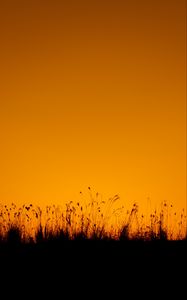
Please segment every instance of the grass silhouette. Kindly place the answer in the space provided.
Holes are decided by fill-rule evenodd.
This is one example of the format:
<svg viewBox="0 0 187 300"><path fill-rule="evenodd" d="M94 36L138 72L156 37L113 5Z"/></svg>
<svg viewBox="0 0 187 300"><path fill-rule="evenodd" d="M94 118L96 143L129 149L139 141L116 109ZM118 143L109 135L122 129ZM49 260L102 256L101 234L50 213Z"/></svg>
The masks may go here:
<svg viewBox="0 0 187 300"><path fill-rule="evenodd" d="M8 287L16 282L18 288L23 281L27 287L28 283L28 277L33 288L38 284L47 291L53 284L53 294L56 289L61 294L69 284L68 294L76 285L78 279L81 289L90 286L90 290L104 288L104 279L106 279L115 290L127 290L130 283L133 288L141 283L143 287L151 286L155 289L166 287L166 278L175 283L179 279L181 288L186 258L186 217L183 210L178 216L167 202L162 203L160 211L153 211L149 216L141 215L137 203L133 204L131 210L127 210L123 207L118 207L119 196L115 195L106 201L98 193L94 193L89 188L89 199L75 203L70 201L64 207L52 205L42 209L31 204L18 207L13 203L9 206L3 204L0 208L0 257L1 267L0 278L1 284L7 277ZM159 285L155 283L159 280Z"/></svg>
<svg viewBox="0 0 187 300"><path fill-rule="evenodd" d="M118 194L104 202L99 193L95 193L89 188L89 200L86 204L84 201L75 203L72 201L68 202L64 208L55 205L47 206L42 210L39 206L29 205L24 205L18 208L13 202L10 206L1 206L0 211L0 243L7 243L11 245L21 243L44 243L53 241L88 240L93 240L102 241L100 240L121 241L140 240L144 241L163 240L182 240L186 239L186 216L183 209L180 215L173 211L173 206L163 202L160 211L154 210L148 217L144 215L140 215L138 205L134 203L131 210L124 211L124 207L115 207L119 199Z"/></svg>

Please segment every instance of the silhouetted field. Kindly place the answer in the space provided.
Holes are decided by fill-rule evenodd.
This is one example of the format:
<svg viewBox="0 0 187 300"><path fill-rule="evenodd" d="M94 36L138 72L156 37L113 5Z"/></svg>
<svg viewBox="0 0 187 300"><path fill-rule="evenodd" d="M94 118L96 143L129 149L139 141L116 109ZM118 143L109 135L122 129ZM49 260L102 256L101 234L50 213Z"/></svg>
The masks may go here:
<svg viewBox="0 0 187 300"><path fill-rule="evenodd" d="M120 284L119 289L123 289L123 285L127 290L129 284L135 285L141 282L147 287L148 283L157 289L161 286L166 287L164 284L166 280L170 280L170 285L179 279L183 287L183 275L186 271L186 247L187 243L186 234L186 216L181 213L175 227L167 221L171 216L171 208L164 202L160 212L151 213L149 220L145 223L145 216L138 216L138 207L135 203L130 211L126 211L123 215L121 209L112 209L113 204L119 199L117 195L106 202L99 201L97 193L85 207L78 203L69 202L64 210L56 206L48 207L43 211L38 207L28 205L18 208L13 204L9 207L1 206L0 246L1 282L24 282L28 280L36 283L44 280L45 284L49 282L60 282L64 290L72 282L82 281L82 286L86 285L96 289L101 285L103 280L114 286ZM120 213L121 222L115 215L116 211Z"/></svg>

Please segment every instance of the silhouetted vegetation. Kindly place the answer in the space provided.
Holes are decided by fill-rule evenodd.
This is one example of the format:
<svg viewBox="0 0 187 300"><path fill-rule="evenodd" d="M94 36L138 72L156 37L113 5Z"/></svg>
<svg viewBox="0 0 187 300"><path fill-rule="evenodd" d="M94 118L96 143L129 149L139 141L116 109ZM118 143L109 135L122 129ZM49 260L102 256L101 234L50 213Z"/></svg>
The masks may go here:
<svg viewBox="0 0 187 300"><path fill-rule="evenodd" d="M27 287L29 277L31 282L38 282L41 287L48 291L47 281L50 287L54 281L54 290L58 289L61 294L69 283L68 295L79 279L83 287L89 285L100 288L100 284L105 278L113 286L115 280L115 290L119 290L119 284L121 280L121 292L126 285L126 291L130 282L135 287L142 279L142 286L148 286L150 282L157 288L156 282L159 280L160 287L166 286L165 281L166 276L172 280L178 278L185 268L186 254L186 217L183 210L181 214L173 213L173 207L165 202L161 206L160 211L154 211L147 216L140 213L138 206L135 202L130 210L118 206L118 194L104 202L99 193L94 193L89 189L90 197L87 203L83 200L75 203L71 201L64 207L52 205L42 209L31 204L18 207L13 203L9 206L5 205L0 207L0 244L1 284L7 277L9 285L17 281L17 287L24 282ZM180 285L182 281L182 276L180 276ZM146 277L141 276L146 272ZM55 283L59 281L59 286Z"/></svg>
<svg viewBox="0 0 187 300"><path fill-rule="evenodd" d="M134 203L131 210L125 210L124 207L115 207L119 198L118 194L104 202L99 193L93 193L89 187L90 197L88 202L79 202L75 203L71 201L67 203L65 209L57 205L47 206L42 210L39 206L28 205L24 205L18 208L13 202L9 207L6 205L0 207L0 242L12 245L22 243L43 243L54 241L65 241L76 240L80 241L87 240L108 240L119 241L140 240L144 241L165 240L182 240L186 238L186 216L183 209L182 214L178 215L173 211L173 206L166 203L162 203L160 212L155 210L148 216L140 215L138 205Z"/></svg>

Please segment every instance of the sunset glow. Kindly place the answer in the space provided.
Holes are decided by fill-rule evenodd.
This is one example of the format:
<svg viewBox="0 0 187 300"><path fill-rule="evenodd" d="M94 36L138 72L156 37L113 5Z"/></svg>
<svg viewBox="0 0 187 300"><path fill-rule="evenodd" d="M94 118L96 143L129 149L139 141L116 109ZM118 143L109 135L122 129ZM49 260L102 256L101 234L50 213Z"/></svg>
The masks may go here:
<svg viewBox="0 0 187 300"><path fill-rule="evenodd" d="M10 0L0 2L0 121L0 202L4 205L14 203L18 206L28 202L42 207L50 204L63 205L70 200L81 201L80 191L86 194L89 186L103 195L104 199L119 194L119 204L128 207L137 202L145 214L150 207L160 209L161 202L166 201L173 204L177 211L186 208L186 0L181 0L89 1L61 0L16 1Z"/></svg>

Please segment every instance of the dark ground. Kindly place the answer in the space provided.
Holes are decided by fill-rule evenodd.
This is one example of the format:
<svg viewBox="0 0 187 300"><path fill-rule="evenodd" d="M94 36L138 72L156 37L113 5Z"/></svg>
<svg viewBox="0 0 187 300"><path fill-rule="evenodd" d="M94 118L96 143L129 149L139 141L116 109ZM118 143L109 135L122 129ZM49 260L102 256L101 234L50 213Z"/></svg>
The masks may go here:
<svg viewBox="0 0 187 300"><path fill-rule="evenodd" d="M89 295L88 299L96 293L96 296L100 296L100 292L123 294L122 298L129 299L126 295L130 292L131 298L137 293L148 294L152 298L158 291L161 297L163 292L170 293L176 289L180 293L186 292L186 276L187 272L186 257L187 240L184 241L154 241L150 242L136 241L69 241L61 243L56 242L52 243L31 244L11 245L6 244L0 245L1 283L2 287L6 285L28 290L41 289L45 293L51 289L64 295L67 292L69 296L64 299L70 299L71 293L80 294L87 288L89 289Z"/></svg>

